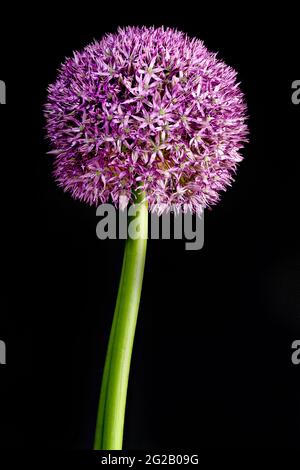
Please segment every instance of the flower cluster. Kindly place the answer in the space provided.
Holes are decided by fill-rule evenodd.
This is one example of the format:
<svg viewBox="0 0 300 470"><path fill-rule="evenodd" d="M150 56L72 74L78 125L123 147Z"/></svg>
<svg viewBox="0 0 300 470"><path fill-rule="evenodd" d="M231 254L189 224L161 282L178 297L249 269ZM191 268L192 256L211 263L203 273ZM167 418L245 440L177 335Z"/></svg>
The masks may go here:
<svg viewBox="0 0 300 470"><path fill-rule="evenodd" d="M220 192L230 185L238 163L242 160L240 150L247 139L247 127L245 123L246 107L236 79L236 72L207 50L200 40L190 38L181 32L168 28L127 27L105 37L100 41L87 46L83 51L77 52L61 66L56 82L49 86L47 102L45 108L48 136L53 146L51 153L55 156L55 177L59 185L71 193L74 197L92 204L107 202L110 198L116 206L124 208L133 197L134 191L141 190L146 193L150 210L160 213L171 206L200 213L204 208L217 203Z"/></svg>

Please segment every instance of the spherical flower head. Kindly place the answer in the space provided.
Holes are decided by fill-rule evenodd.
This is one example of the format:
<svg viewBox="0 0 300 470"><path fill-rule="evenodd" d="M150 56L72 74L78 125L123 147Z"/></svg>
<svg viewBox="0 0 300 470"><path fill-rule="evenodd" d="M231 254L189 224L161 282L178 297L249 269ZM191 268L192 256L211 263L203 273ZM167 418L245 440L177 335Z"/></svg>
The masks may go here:
<svg viewBox="0 0 300 470"><path fill-rule="evenodd" d="M111 200L117 207L124 208L138 190L145 192L150 210L160 213L171 208L175 208L198 213L217 202L221 191L231 184L238 164L242 159L240 151L247 139L247 127L245 123L246 106L236 78L236 72L206 49L202 41L190 38L182 32L168 28L127 27L107 36L77 52L61 66L56 82L49 86L47 102L45 108L47 134L53 146L51 153L55 156L55 177L58 183L75 198L97 205Z"/></svg>

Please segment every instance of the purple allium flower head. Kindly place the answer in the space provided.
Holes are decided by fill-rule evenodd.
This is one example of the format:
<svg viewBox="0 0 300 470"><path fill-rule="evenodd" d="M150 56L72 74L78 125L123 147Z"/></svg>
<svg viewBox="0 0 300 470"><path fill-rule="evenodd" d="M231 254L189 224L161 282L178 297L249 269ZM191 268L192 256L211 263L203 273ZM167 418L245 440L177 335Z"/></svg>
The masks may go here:
<svg viewBox="0 0 300 470"><path fill-rule="evenodd" d="M96 42L77 52L61 66L56 82L49 86L48 100L45 109L48 136L53 146L52 152L55 156L55 175L57 183L76 198L94 204L106 202L111 198L116 206L125 207L137 188L146 192L150 210L159 212L172 207L199 213L205 208L219 201L219 193L230 185L238 164L242 159L240 151L247 139L247 127L245 123L246 107L236 79L236 72L207 50L200 40L190 38L181 32L168 28L127 27Z"/></svg>

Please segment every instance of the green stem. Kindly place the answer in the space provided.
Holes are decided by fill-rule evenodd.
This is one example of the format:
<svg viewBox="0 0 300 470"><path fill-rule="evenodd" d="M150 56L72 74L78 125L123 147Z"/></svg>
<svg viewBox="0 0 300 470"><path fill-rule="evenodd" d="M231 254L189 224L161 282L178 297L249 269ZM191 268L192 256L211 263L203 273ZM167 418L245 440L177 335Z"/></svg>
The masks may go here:
<svg viewBox="0 0 300 470"><path fill-rule="evenodd" d="M124 421L130 365L143 279L147 241L148 219L148 210L145 195L141 192L137 197L137 211L132 223L139 226L140 237L134 240L128 236L126 242L122 269L117 299L106 358L102 381L94 445L94 450L122 450Z"/></svg>

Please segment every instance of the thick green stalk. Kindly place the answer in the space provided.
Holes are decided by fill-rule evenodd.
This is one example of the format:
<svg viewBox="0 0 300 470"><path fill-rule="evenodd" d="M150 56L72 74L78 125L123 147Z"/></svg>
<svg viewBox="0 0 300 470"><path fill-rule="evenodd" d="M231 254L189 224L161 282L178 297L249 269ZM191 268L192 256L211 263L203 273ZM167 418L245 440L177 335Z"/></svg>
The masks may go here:
<svg viewBox="0 0 300 470"><path fill-rule="evenodd" d="M143 279L147 241L148 219L148 209L144 194L137 194L137 212L134 218L130 223L138 224L140 236L136 239L128 237L126 241L122 270L114 316L110 336L102 381L94 445L94 450L122 450L124 421L129 373L135 332Z"/></svg>

